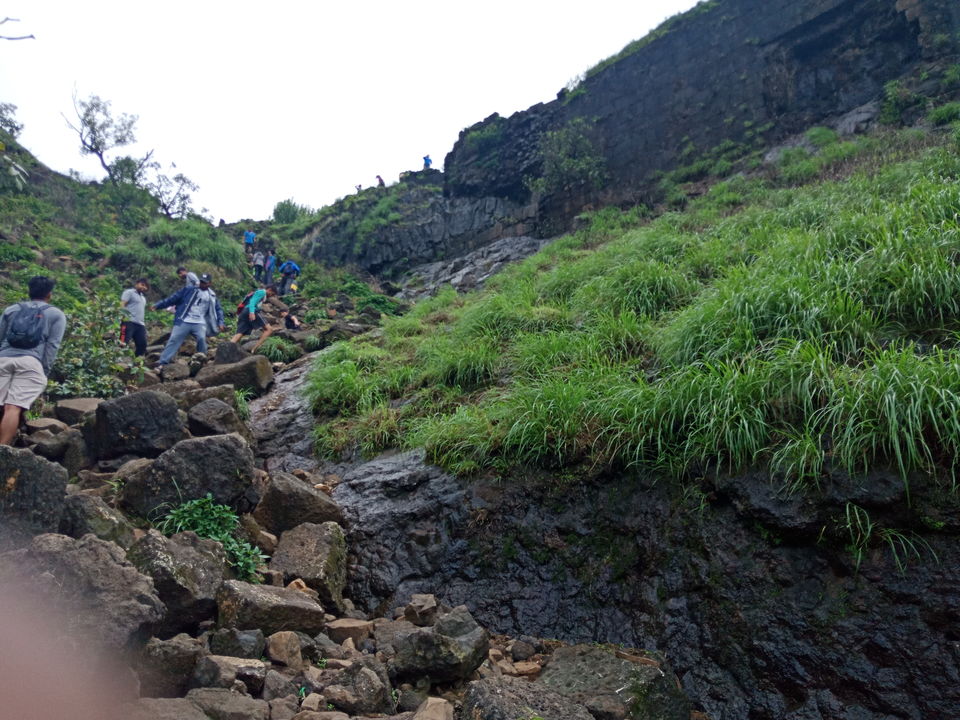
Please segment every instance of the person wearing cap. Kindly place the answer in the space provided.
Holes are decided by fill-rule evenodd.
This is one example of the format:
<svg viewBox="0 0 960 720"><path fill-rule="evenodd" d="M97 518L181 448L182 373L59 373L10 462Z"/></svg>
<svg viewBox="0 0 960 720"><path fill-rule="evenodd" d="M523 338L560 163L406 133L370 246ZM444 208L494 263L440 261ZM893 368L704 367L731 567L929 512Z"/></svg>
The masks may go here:
<svg viewBox="0 0 960 720"><path fill-rule="evenodd" d="M210 274L204 273L199 278L199 283L197 287L186 286L172 295L158 302L153 307L157 310L175 305L174 325L169 339L161 354L158 364L159 368L170 363L184 341L191 335L195 336L198 352L204 353L207 349L206 337L225 330L224 315L220 302L211 286L212 278Z"/></svg>
<svg viewBox="0 0 960 720"><path fill-rule="evenodd" d="M145 324L146 293L149 289L149 282L144 278L139 278L132 288L128 288L121 294L121 305L128 318L121 323L120 343L128 344L132 341L135 347L135 356L139 357L145 355L147 344L147 336Z"/></svg>

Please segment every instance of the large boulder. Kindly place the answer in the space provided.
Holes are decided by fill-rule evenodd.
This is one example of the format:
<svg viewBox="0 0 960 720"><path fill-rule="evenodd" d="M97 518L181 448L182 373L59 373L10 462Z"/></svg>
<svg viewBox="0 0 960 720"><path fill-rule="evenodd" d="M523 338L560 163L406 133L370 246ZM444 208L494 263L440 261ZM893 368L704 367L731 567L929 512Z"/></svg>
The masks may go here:
<svg viewBox="0 0 960 720"><path fill-rule="evenodd" d="M161 509L175 506L210 494L217 503L225 504L241 512L253 507L259 497L254 485L253 453L243 438L235 434L185 439L166 452L149 465L128 475L120 494L120 503L123 508L142 517L154 518Z"/></svg>
<svg viewBox="0 0 960 720"><path fill-rule="evenodd" d="M270 569L282 572L286 583L300 577L309 587L318 591L322 603L341 612L344 610L343 591L346 584L347 551L344 533L336 522L326 522L322 524L305 523L283 533L269 565Z"/></svg>
<svg viewBox="0 0 960 720"><path fill-rule="evenodd" d="M361 657L355 661L339 675L336 682L325 687L323 691L324 698L336 708L352 715L363 715L367 716L381 713L390 714L395 710L395 703L391 693L391 684L385 667L373 657Z"/></svg>
<svg viewBox="0 0 960 720"><path fill-rule="evenodd" d="M262 631L258 629L244 630L232 628L219 628L210 635L208 640L211 653L217 655L257 659L264 655L266 644L266 640Z"/></svg>
<svg viewBox="0 0 960 720"><path fill-rule="evenodd" d="M66 497L59 527L59 533L78 539L87 534L92 534L104 540L113 542L124 548L129 548L134 540L134 528L121 513L107 505L103 499L93 495L78 494Z"/></svg>
<svg viewBox="0 0 960 720"><path fill-rule="evenodd" d="M58 419L69 425L75 425L83 421L85 417L95 412L98 405L104 401L99 398L69 398L57 401L54 411Z"/></svg>
<svg viewBox="0 0 960 720"><path fill-rule="evenodd" d="M102 402L97 406L94 420L85 424L84 431L88 446L96 457L103 459L128 454L154 457L174 446L179 441L184 438L184 428L180 419L176 402L167 394L151 390L146 390Z"/></svg>
<svg viewBox="0 0 960 720"><path fill-rule="evenodd" d="M235 363L225 364L215 364L204 367L195 377L196 381L203 387L227 384L232 385L236 388L248 389L257 394L263 393L273 382L273 370L270 361L262 355L253 355Z"/></svg>
<svg viewBox="0 0 960 720"><path fill-rule="evenodd" d="M288 473L282 472L273 472L258 504L253 514L258 523L275 535L279 535L304 523L324 523L330 521L343 525L343 514L339 506L325 493L315 488L308 482Z"/></svg>
<svg viewBox="0 0 960 720"><path fill-rule="evenodd" d="M636 657L601 646L579 644L558 649L554 651L539 678L540 683L588 708L594 715L611 714L625 717L628 709L626 701L632 697L637 705L633 716L641 720L688 720L691 711L690 702L680 689L676 677L661 661L643 657ZM624 693L623 688L629 688L629 693Z"/></svg>
<svg viewBox="0 0 960 720"><path fill-rule="evenodd" d="M120 716L126 720L211 720L210 716L206 714L197 706L185 698L143 698L136 702L124 707Z"/></svg>
<svg viewBox="0 0 960 720"><path fill-rule="evenodd" d="M194 703L210 717L216 720L270 720L270 710L269 705L265 700L255 699L246 695L227 689L217 688L202 688L192 690L187 694L186 699Z"/></svg>
<svg viewBox="0 0 960 720"><path fill-rule="evenodd" d="M24 449L16 449L0 444L0 521L0 549L24 544L32 535L58 531L68 477L65 469Z"/></svg>
<svg viewBox="0 0 960 720"><path fill-rule="evenodd" d="M234 408L236 407L236 399L235 390L232 385L227 384L208 387L200 387L179 393L175 397L180 408L186 410L208 399L216 399L221 401Z"/></svg>
<svg viewBox="0 0 960 720"><path fill-rule="evenodd" d="M70 634L80 640L108 648L122 648L148 635L163 616L165 608L156 593L151 578L141 574L125 557L123 550L115 544L88 534L79 540L56 534L45 534L35 537L27 548L0 555L0 586L19 584L36 596L38 602L48 602L68 620Z"/></svg>
<svg viewBox="0 0 960 720"><path fill-rule="evenodd" d="M263 688L269 664L256 659L250 659L211 655L207 655L199 659L195 667L191 683L195 687L208 687L231 688L237 680L244 684L249 693L259 693Z"/></svg>
<svg viewBox="0 0 960 720"><path fill-rule="evenodd" d="M239 417L233 407L221 400L214 398L208 398L190 408L188 412L188 423L191 434L198 436L237 433L244 437L252 445L253 439L249 429Z"/></svg>
<svg viewBox="0 0 960 720"><path fill-rule="evenodd" d="M434 682L453 681L467 678L476 670L486 657L489 647L489 636L486 630L477 624L465 606L459 606L446 613L438 615L434 625L427 628L416 627L410 624L410 630L397 633L392 643L396 653L390 660L391 674L403 680L427 676Z"/></svg>
<svg viewBox="0 0 960 720"><path fill-rule="evenodd" d="M505 676L471 682L464 697L462 717L474 720L516 720L536 717L542 720L595 720L589 711L582 705L540 684Z"/></svg>
<svg viewBox="0 0 960 720"><path fill-rule="evenodd" d="M192 532L179 533L167 538L155 530L151 530L128 550L127 557L140 571L152 578L159 597L167 607L167 614L158 632L163 635L181 632L194 632L200 622L213 618L216 612L216 594L223 581L227 559L221 544L215 541L201 538Z"/></svg>
<svg viewBox="0 0 960 720"><path fill-rule="evenodd" d="M251 584L241 581L229 580L224 582L218 594L219 622L220 627L258 628L268 635L283 630L293 630L315 635L323 631L325 626L325 615L321 604L305 593L293 589Z"/></svg>
<svg viewBox="0 0 960 720"><path fill-rule="evenodd" d="M168 640L151 638L140 652L136 667L140 683L140 692L142 697L179 697L187 692L197 661L206 654L203 642L186 634L180 634Z"/></svg>

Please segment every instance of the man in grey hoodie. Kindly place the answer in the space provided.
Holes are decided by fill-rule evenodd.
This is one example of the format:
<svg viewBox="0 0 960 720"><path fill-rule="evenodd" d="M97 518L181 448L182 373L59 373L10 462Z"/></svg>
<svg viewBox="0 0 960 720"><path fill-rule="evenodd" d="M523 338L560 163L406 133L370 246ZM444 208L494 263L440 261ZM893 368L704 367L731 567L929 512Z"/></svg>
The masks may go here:
<svg viewBox="0 0 960 720"><path fill-rule="evenodd" d="M48 376L56 359L66 326L66 318L62 311L49 304L55 281L45 276L35 276L28 281L29 299L6 308L0 317L0 403L3 409L0 421L0 445L11 445L16 436L22 413L29 408L45 389Z"/></svg>

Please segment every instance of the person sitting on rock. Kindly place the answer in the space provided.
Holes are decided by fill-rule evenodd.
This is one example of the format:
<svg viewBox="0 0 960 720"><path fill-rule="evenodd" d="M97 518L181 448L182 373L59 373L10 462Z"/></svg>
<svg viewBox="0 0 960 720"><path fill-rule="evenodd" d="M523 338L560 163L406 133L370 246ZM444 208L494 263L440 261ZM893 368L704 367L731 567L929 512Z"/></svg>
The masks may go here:
<svg viewBox="0 0 960 720"><path fill-rule="evenodd" d="M244 336L248 335L255 329L263 330L259 339L250 352L255 352L273 332L274 328L266 322L259 310L260 306L265 299L277 297L277 290L274 285L269 286L249 292L237 307L237 333L231 338L231 342L238 343Z"/></svg>
<svg viewBox="0 0 960 720"><path fill-rule="evenodd" d="M211 287L212 275L205 273L199 277L199 283L197 287L186 286L172 295L156 303L153 307L158 310L171 306L175 306L174 326L169 339L161 354L157 367L162 367L170 363L187 337L192 335L196 338L197 352L205 353L207 349L206 337L225 330L224 316L220 301Z"/></svg>
<svg viewBox="0 0 960 720"><path fill-rule="evenodd" d="M281 313L281 316L284 320L285 328L289 330L300 330L302 326L302 323L292 312L286 311Z"/></svg>

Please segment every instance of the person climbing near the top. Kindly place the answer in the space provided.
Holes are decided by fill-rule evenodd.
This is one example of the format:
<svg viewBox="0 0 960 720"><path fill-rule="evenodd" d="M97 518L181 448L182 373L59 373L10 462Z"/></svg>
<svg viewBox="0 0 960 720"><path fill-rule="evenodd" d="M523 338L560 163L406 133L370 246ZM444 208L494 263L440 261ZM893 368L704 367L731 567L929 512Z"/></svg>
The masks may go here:
<svg viewBox="0 0 960 720"><path fill-rule="evenodd" d="M428 170L430 169L432 164L432 160L429 154L423 157L424 166L423 170Z"/></svg>
<svg viewBox="0 0 960 720"><path fill-rule="evenodd" d="M254 278L258 283L262 283L264 279L264 271L265 257L262 250L258 250L253 253L251 262L253 269Z"/></svg>
<svg viewBox="0 0 960 720"><path fill-rule="evenodd" d="M381 188L385 188L385 183L383 179L380 175L376 175L377 183L377 187Z"/></svg>
<svg viewBox="0 0 960 720"><path fill-rule="evenodd" d="M278 296L276 286L271 285L249 292L237 307L237 333L231 338L231 342L238 343L242 337L249 335L255 328L263 331L251 352L255 352L273 332L274 328L266 322L259 310L260 306L264 300Z"/></svg>
<svg viewBox="0 0 960 720"><path fill-rule="evenodd" d="M271 249L267 251L264 266L264 276L263 285L269 285L273 284L273 274L276 268L276 256L273 250Z"/></svg>
<svg viewBox="0 0 960 720"><path fill-rule="evenodd" d="M245 247L245 251L248 255L252 253L254 245L256 238L256 233L248 229L244 231L243 238Z"/></svg>
<svg viewBox="0 0 960 720"><path fill-rule="evenodd" d="M278 269L282 277L278 292L280 296L287 295L290 291L295 279L300 275L301 271L299 265L292 260L286 260Z"/></svg>

